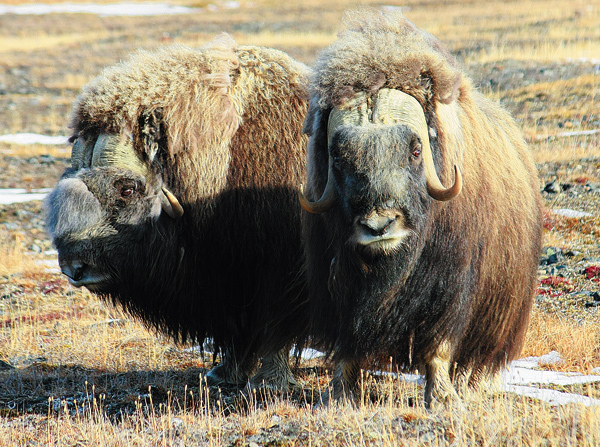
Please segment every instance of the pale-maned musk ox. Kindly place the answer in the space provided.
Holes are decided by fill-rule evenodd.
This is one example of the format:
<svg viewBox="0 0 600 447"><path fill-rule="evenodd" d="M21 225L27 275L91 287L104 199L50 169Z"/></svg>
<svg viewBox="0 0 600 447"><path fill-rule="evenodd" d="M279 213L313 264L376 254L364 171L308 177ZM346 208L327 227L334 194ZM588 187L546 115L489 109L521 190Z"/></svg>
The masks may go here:
<svg viewBox="0 0 600 447"><path fill-rule="evenodd" d="M416 28L398 13L385 15L373 10L363 10L347 17L347 30L317 57L310 87L311 100L304 130L309 134L307 184L300 201L308 212L303 214L308 286L315 340L328 346L338 367L330 390L336 398L355 390L358 370L373 361L394 359L400 366L425 372L425 403L455 399L455 379L473 384L485 373L494 374L521 351L536 285L536 273L541 241L541 202L535 165L516 124L502 108L476 91L447 50L431 35Z"/></svg>
<svg viewBox="0 0 600 447"><path fill-rule="evenodd" d="M286 362L290 343L304 335L308 323L306 298L300 276L302 257L298 185L304 175L306 138L301 131L307 108L307 68L280 51L252 46L238 46L228 35L223 35L199 50L175 45L152 52L141 51L128 61L109 68L83 88L72 113L72 164L47 199L47 228L58 250L60 267L73 285L82 286L122 306L144 322L182 342L201 342L209 336L225 354L225 362L209 374L210 383L245 383L261 356L268 356L256 380L266 380L268 385L285 389L292 380Z"/></svg>

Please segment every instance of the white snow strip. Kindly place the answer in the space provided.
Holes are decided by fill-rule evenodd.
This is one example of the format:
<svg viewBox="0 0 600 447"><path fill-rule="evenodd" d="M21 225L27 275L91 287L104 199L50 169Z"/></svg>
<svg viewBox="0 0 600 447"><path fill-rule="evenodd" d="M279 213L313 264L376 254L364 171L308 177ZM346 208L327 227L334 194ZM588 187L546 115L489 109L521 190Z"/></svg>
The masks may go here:
<svg viewBox="0 0 600 447"><path fill-rule="evenodd" d="M536 140L545 140L549 138L558 138L565 137L582 136L591 135L595 134L600 133L600 129L595 129L591 130L573 131L562 132L555 135L545 134L536 135Z"/></svg>
<svg viewBox="0 0 600 447"><path fill-rule="evenodd" d="M575 403L581 404L587 406L600 406L600 400L577 394L561 392L553 390L541 389L533 387L518 385L507 385L504 390L523 396L534 398L548 403L554 406Z"/></svg>
<svg viewBox="0 0 600 447"><path fill-rule="evenodd" d="M579 62L583 63L600 64L600 59L594 58L581 57L579 58L566 58L567 63L568 62Z"/></svg>
<svg viewBox="0 0 600 447"><path fill-rule="evenodd" d="M555 214L571 218L578 218L592 216L592 214L590 213L584 212L568 209L555 209L551 211Z"/></svg>
<svg viewBox="0 0 600 447"><path fill-rule="evenodd" d="M123 3L105 4L83 3L32 4L16 5L0 5L0 14L37 15L56 13L83 13L96 14L103 17L114 16L145 16L189 14L201 10L198 8L193 8L182 6L159 3L135 3L125 2Z"/></svg>
<svg viewBox="0 0 600 447"><path fill-rule="evenodd" d="M37 200L43 200L46 196L51 190L50 188L44 188L42 189L36 189L29 191L25 189L0 189L0 204L5 204L20 203Z"/></svg>
<svg viewBox="0 0 600 447"><path fill-rule="evenodd" d="M390 376L397 377L401 381L409 383L413 383L419 385L425 385L425 380L424 376L417 374L397 373L382 371L370 371L371 374L375 376Z"/></svg>
<svg viewBox="0 0 600 447"><path fill-rule="evenodd" d="M306 348L302 350L301 357L304 360L310 360L322 357L325 355L321 352L317 350L310 348ZM290 356L295 356L296 354L296 348L292 348L290 351Z"/></svg>
<svg viewBox="0 0 600 447"><path fill-rule="evenodd" d="M593 129L595 130L576 131L572 131L564 132L557 134L558 137L569 137L573 136L590 135L600 133L600 129Z"/></svg>
<svg viewBox="0 0 600 447"><path fill-rule="evenodd" d="M539 384L548 385L552 384L561 386L596 382L600 382L600 375L584 375L577 373L568 373L554 371L536 370L511 365L511 367L502 373L503 382L508 385L518 385Z"/></svg>
<svg viewBox="0 0 600 447"><path fill-rule="evenodd" d="M31 133L19 133L15 134L0 135L0 142L13 143L23 145L37 144L48 145L58 145L69 144L68 137L64 136L49 136Z"/></svg>

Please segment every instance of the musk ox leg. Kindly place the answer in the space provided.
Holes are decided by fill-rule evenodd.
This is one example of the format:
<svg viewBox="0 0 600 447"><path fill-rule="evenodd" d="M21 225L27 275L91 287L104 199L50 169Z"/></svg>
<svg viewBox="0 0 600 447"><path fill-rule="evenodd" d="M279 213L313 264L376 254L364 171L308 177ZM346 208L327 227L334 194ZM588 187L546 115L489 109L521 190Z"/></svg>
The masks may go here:
<svg viewBox="0 0 600 447"><path fill-rule="evenodd" d="M229 350L226 350L223 355L223 360L219 365L211 369L206 376L207 386L214 387L235 387L240 388L246 386L250 378L256 369L258 361L254 359L240 363L236 359L235 355Z"/></svg>
<svg viewBox="0 0 600 447"><path fill-rule="evenodd" d="M354 402L359 390L358 387L361 368L361 363L358 361L353 360L349 361L343 361L337 364L334 376L328 388L321 396L321 401L322 405L327 405L332 401L341 401L346 400L352 402Z"/></svg>
<svg viewBox="0 0 600 447"><path fill-rule="evenodd" d="M252 387L264 387L273 391L284 392L288 392L294 389L301 388L294 378L289 366L289 348L282 349L274 354L264 357L259 370L252 378L250 383Z"/></svg>
<svg viewBox="0 0 600 447"><path fill-rule="evenodd" d="M428 409L436 402L445 403L459 402L460 399L450 378L450 361L452 352L450 343L448 341L441 343L432 359L425 365L425 377L426 381L425 390L425 404Z"/></svg>

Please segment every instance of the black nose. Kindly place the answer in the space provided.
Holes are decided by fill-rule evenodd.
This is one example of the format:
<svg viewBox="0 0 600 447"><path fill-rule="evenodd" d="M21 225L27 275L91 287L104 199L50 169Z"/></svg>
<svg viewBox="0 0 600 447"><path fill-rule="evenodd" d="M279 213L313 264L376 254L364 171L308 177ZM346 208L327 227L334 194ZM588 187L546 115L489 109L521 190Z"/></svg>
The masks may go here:
<svg viewBox="0 0 600 447"><path fill-rule="evenodd" d="M67 263L61 263L61 269L62 273L69 277L74 281L78 281L82 280L84 276L85 264L78 261L74 261Z"/></svg>
<svg viewBox="0 0 600 447"><path fill-rule="evenodd" d="M373 236L381 236L385 234L390 226L395 222L398 216L394 215L394 216L375 214L359 219L359 223L362 227L364 231Z"/></svg>

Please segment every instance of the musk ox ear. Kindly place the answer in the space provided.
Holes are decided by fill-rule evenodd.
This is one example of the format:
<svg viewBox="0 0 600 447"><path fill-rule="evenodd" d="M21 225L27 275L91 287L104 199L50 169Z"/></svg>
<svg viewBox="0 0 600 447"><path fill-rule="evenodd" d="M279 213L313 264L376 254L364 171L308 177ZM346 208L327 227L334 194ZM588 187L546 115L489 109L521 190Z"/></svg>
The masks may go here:
<svg viewBox="0 0 600 447"><path fill-rule="evenodd" d="M139 115L138 124L138 130L139 146L137 145L150 163L154 162L160 148L166 148L168 143L167 138L166 125L163 120L163 113L162 108L158 108L149 112L144 112Z"/></svg>
<svg viewBox="0 0 600 447"><path fill-rule="evenodd" d="M457 72L455 76L447 81L449 82L442 85L436 85L436 96L439 101L444 104L449 104L456 100L460 93L460 87L462 83L462 77L461 73Z"/></svg>
<svg viewBox="0 0 600 447"><path fill-rule="evenodd" d="M303 126L302 132L310 137L314 134L314 130L315 122L317 115L320 110L318 95L312 94L310 100L309 105L306 116L304 121ZM320 123L316 123L317 125Z"/></svg>

